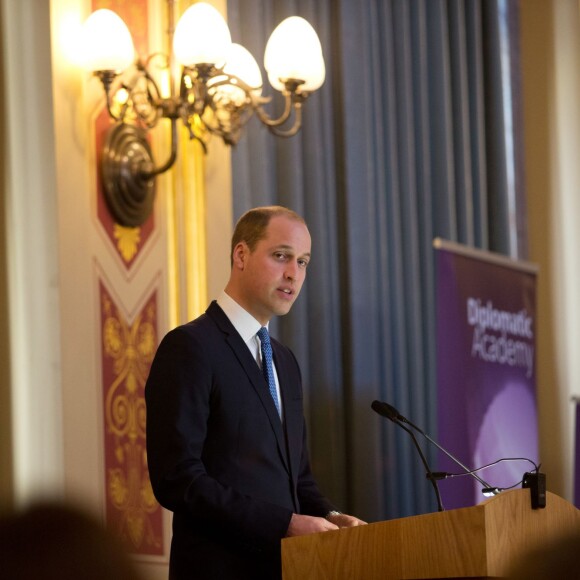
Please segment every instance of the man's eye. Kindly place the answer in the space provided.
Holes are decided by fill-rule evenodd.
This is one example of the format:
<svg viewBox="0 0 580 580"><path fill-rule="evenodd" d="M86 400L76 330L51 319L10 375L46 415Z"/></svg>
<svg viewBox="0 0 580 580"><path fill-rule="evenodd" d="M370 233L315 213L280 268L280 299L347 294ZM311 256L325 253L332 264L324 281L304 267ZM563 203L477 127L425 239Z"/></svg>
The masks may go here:
<svg viewBox="0 0 580 580"><path fill-rule="evenodd" d="M309 262L306 260L298 260L298 263L300 267L305 268L307 267Z"/></svg>
<svg viewBox="0 0 580 580"><path fill-rule="evenodd" d="M278 252L274 254L275 258L279 260L284 260L286 256L285 254L281 252Z"/></svg>

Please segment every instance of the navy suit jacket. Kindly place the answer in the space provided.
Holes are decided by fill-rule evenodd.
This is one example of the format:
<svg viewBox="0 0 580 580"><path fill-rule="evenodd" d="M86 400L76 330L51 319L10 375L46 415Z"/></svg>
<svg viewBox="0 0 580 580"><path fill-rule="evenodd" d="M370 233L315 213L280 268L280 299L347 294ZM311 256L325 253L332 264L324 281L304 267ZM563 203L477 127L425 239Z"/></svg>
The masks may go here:
<svg viewBox="0 0 580 580"><path fill-rule="evenodd" d="M155 495L161 505L174 512L170 568L170 579L203 578L268 580L281 577L280 542L285 535L293 512L321 516L335 508L320 492L311 473L307 449L300 370L293 353L273 338L272 345L284 410L284 424L280 420L263 375L247 346L217 303L213 302L203 316L169 332L162 341L155 356L145 390L147 409L147 449L149 473Z"/></svg>

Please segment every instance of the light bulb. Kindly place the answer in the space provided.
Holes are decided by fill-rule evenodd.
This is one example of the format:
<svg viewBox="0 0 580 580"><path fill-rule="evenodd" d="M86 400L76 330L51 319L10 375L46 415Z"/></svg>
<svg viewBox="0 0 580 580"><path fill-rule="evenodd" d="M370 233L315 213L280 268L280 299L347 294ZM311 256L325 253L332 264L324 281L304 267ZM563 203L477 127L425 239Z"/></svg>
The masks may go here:
<svg viewBox="0 0 580 580"><path fill-rule="evenodd" d="M284 20L276 27L269 39L265 49L264 64L267 71L269 80L273 87L278 90L284 90L284 81L288 79L303 80L304 84L300 86L300 91L313 91L317 89L323 84L325 77L325 66L320 41L313 27L304 18L293 16Z"/></svg>
<svg viewBox="0 0 580 580"><path fill-rule="evenodd" d="M83 26L84 62L86 69L93 71L108 71L121 72L130 66L135 58L135 50L130 32L122 19L113 11L106 9L99 9L91 14Z"/></svg>
<svg viewBox="0 0 580 580"><path fill-rule="evenodd" d="M224 19L216 8L204 2L199 2L189 7L179 20L175 30L173 42L173 49L176 60L181 64L189 67L199 64L212 64L216 66L223 66L231 41L230 31Z"/></svg>

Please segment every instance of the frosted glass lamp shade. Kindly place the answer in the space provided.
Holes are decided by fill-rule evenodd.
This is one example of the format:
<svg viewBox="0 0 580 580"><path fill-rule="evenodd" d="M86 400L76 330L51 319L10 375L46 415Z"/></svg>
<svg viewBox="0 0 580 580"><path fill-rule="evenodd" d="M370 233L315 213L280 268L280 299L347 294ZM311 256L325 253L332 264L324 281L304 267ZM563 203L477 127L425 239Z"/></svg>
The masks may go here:
<svg viewBox="0 0 580 580"><path fill-rule="evenodd" d="M223 68L223 72L237 77L252 88L252 93L256 96L260 96L262 88L262 78L260 69L256 61L249 51L244 47L236 43L232 43L228 52L226 64ZM217 85L215 88L217 98L222 102L226 102L231 103L237 107L243 106L247 99L246 92L232 81L232 84ZM226 80L226 75L218 75L209 80L208 85L210 87Z"/></svg>
<svg viewBox="0 0 580 580"><path fill-rule="evenodd" d="M227 73L238 77L251 87L256 89L255 94L261 94L262 78L260 69L254 57L246 48L241 45L236 43L232 43L227 56L226 64L223 70Z"/></svg>
<svg viewBox="0 0 580 580"><path fill-rule="evenodd" d="M199 64L212 64L216 66L222 66L226 59L227 52L231 43L231 37L229 29L224 19L216 8L204 2L199 2L189 7L180 18L175 30L173 44L173 49L176 60L182 65L190 67Z"/></svg>
<svg viewBox="0 0 580 580"><path fill-rule="evenodd" d="M269 39L265 49L264 64L270 82L274 88L281 91L284 87L283 81L289 79L295 79L306 81L299 88L303 91L313 91L317 89L323 84L325 77L325 66L320 41L313 27L304 18L293 16L282 21L273 32Z"/></svg>
<svg viewBox="0 0 580 580"><path fill-rule="evenodd" d="M106 9L99 9L91 14L83 26L84 62L87 69L93 71L108 71L121 72L130 66L135 58L135 50L130 32L123 20L113 11Z"/></svg>

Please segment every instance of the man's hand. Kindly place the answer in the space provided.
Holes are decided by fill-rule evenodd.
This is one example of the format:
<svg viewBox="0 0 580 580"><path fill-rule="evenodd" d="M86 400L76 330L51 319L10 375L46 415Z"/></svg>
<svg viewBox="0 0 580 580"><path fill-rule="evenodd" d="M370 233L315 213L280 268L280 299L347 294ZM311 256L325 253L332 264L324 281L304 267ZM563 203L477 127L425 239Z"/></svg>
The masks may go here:
<svg viewBox="0 0 580 580"><path fill-rule="evenodd" d="M345 514L332 514L327 517L328 520L340 528L356 527L362 525L367 525L367 522L361 520L353 516Z"/></svg>
<svg viewBox="0 0 580 580"><path fill-rule="evenodd" d="M304 535L338 529L338 526L326 519L321 517L315 517L293 513L286 535L288 537Z"/></svg>

